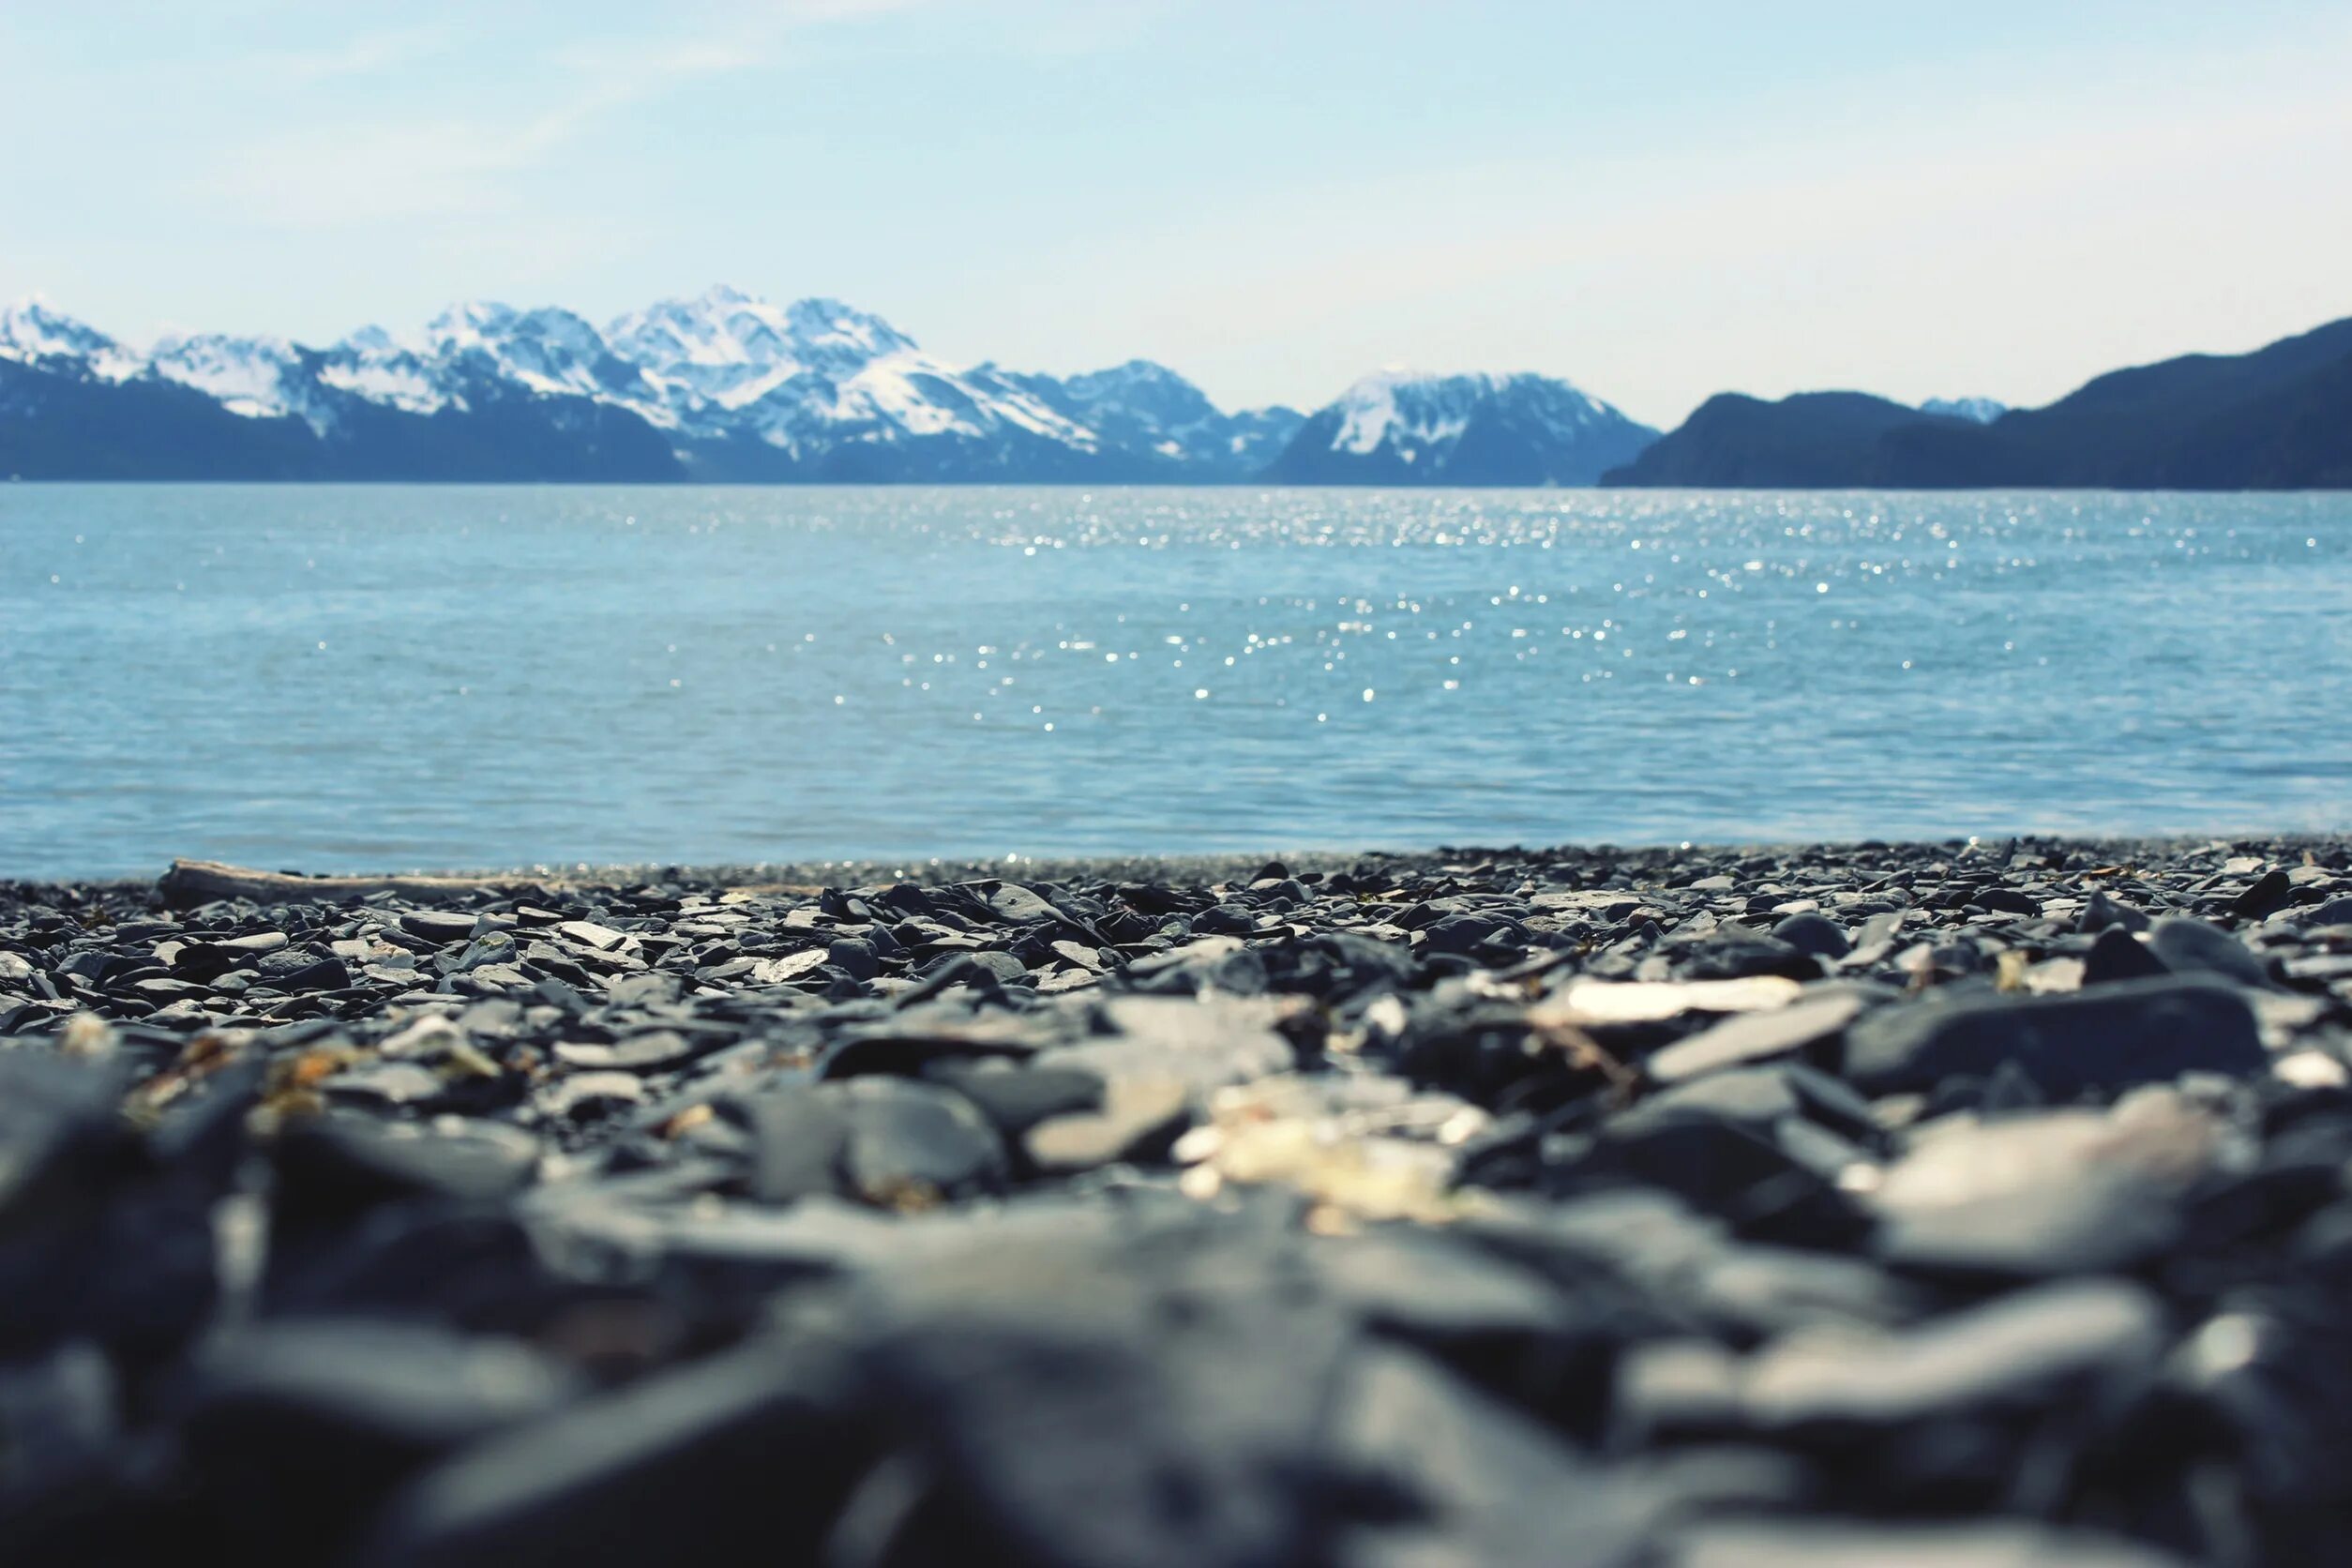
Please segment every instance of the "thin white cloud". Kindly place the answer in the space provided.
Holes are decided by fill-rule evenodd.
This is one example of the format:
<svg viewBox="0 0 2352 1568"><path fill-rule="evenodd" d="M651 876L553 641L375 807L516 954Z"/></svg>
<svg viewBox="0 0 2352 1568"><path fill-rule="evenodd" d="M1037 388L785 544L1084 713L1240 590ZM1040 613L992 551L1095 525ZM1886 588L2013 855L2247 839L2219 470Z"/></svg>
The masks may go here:
<svg viewBox="0 0 2352 1568"><path fill-rule="evenodd" d="M539 75L520 74L513 94L520 107L500 114L438 113L423 104L349 123L308 123L299 136L274 134L228 148L192 186L196 197L232 204L253 220L281 229L339 228L444 218L472 218L506 209L517 201L516 181L610 119L696 83L779 65L794 34L821 25L859 22L941 0L762 0L722 11L700 32L671 37L616 36L570 41L550 53ZM442 28L368 33L322 51L249 55L248 62L260 81L311 83L368 75L467 46Z"/></svg>
<svg viewBox="0 0 2352 1568"><path fill-rule="evenodd" d="M310 83L373 75L444 53L454 42L448 31L439 25L368 32L331 46L309 50L264 51L249 57L249 65L260 73L292 82Z"/></svg>
<svg viewBox="0 0 2352 1568"><path fill-rule="evenodd" d="M253 219L284 228L334 227L479 214L506 203L511 178L534 168L611 116L696 82L772 64L780 34L771 21L724 35L660 40L613 39L584 41L557 52L536 93L544 107L502 116L448 116L419 111L360 123L309 126L299 137L274 135L230 149L198 183L199 195L236 204Z"/></svg>
<svg viewBox="0 0 2352 1568"><path fill-rule="evenodd" d="M1148 39L1153 28L1175 8L1176 0L1097 0L1086 5L1050 5L1016 19L1003 18L1009 24L999 40L1010 53L1043 60L1079 60L1135 48Z"/></svg>

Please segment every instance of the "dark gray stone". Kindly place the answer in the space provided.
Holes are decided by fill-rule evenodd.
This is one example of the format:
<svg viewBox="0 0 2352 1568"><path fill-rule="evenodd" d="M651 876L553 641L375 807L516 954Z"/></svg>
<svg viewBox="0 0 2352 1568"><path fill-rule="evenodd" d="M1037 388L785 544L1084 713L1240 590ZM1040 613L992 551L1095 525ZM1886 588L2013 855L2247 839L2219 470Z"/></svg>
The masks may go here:
<svg viewBox="0 0 2352 1568"><path fill-rule="evenodd" d="M1772 929L1772 938L1800 951L1825 959L1843 958L1852 950L1844 927L1819 913L1808 912L1790 915L1778 922Z"/></svg>
<svg viewBox="0 0 2352 1568"><path fill-rule="evenodd" d="M1000 1189L1007 1174L1006 1153L999 1135L968 1099L944 1087L878 1077L854 1078L827 1088L851 1127L840 1165L850 1190L872 1202L887 1205L922 1204Z"/></svg>
<svg viewBox="0 0 2352 1568"><path fill-rule="evenodd" d="M399 927L402 931L438 944L470 940L475 932L476 917L473 914L450 911L415 910L403 912L399 918Z"/></svg>
<svg viewBox="0 0 2352 1568"><path fill-rule="evenodd" d="M2294 885L2284 870L2271 868L2239 894L2231 902L2231 914L2239 920L2260 921L2287 907L2293 898Z"/></svg>
<svg viewBox="0 0 2352 1568"><path fill-rule="evenodd" d="M2110 928L2120 927L2128 933L2145 931L2149 927L2149 917L2140 910L2116 900L2103 891L2094 890L2085 903L2076 922L2076 929L2087 934L2103 932Z"/></svg>
<svg viewBox="0 0 2352 1568"><path fill-rule="evenodd" d="M2084 1092L2165 1081L2193 1070L2245 1076L2265 1070L2268 1062L2251 1009L2235 990L2208 979L2164 978L2105 985L2071 996L2021 997L1987 996L1879 1010L1857 1021L1847 1033L1845 1073L1865 1094L1931 1090L1952 1075L1983 1076L2013 1061L2049 1096L2065 1100Z"/></svg>
<svg viewBox="0 0 2352 1568"><path fill-rule="evenodd" d="M354 1560L372 1568L498 1568L522 1562L656 1562L726 1560L755 1540L783 1561L815 1561L855 1478L871 1459L874 1444L840 1409L838 1391L826 1376L770 1344L756 1343L651 1378L468 1448L396 1496Z"/></svg>
<svg viewBox="0 0 2352 1568"><path fill-rule="evenodd" d="M2189 917L2170 917L2155 922L2149 932L2148 947L2167 968L2177 973L2204 973L2217 975L2244 987L2266 988L2271 984L2269 974L2262 961L2231 934L2203 922Z"/></svg>
<svg viewBox="0 0 2352 1568"><path fill-rule="evenodd" d="M2120 981L2145 979L2172 972L2149 946L2118 923L2102 927L2084 957L2083 985L2088 986L2108 985Z"/></svg>
<svg viewBox="0 0 2352 1568"><path fill-rule="evenodd" d="M228 1539L265 1560L318 1560L335 1553L383 1499L423 1467L502 1430L550 1413L580 1393L580 1379L517 1341L462 1336L431 1326L351 1319L279 1320L254 1326L212 1344L198 1361L186 1426L190 1467L204 1489L204 1506Z"/></svg>

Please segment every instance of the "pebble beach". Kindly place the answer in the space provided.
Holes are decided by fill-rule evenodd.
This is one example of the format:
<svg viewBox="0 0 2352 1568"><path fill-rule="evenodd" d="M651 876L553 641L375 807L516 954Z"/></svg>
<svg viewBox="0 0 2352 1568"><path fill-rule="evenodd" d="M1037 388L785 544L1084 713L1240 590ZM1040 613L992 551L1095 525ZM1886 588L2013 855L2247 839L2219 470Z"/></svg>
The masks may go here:
<svg viewBox="0 0 2352 1568"><path fill-rule="evenodd" d="M10 1562L468 1564L769 1560L873 1568L948 1562L1110 1568L1570 1562L1640 1568L2333 1564L2352 1525L2352 838L2021 840L1736 849L1454 850L1428 854L597 873L580 878L304 878L189 864L150 882L0 884L0 1532Z"/></svg>

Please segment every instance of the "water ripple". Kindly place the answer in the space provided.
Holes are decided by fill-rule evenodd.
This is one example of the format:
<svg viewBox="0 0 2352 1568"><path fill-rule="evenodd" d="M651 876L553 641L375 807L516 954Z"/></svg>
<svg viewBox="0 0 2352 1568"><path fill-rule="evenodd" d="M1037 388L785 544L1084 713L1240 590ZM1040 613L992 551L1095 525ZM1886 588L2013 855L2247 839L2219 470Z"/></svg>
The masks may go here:
<svg viewBox="0 0 2352 1568"><path fill-rule="evenodd" d="M1304 846L2324 827L2352 824L2352 498L2334 496L1169 490L662 490L0 486L0 874L143 872L180 853L313 867L1177 851Z"/></svg>

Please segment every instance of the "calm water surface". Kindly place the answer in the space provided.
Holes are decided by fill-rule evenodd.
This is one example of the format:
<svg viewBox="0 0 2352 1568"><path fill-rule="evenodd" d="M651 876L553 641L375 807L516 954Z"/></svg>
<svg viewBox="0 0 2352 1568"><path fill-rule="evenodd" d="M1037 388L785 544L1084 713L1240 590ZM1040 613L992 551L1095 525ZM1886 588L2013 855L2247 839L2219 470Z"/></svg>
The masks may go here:
<svg viewBox="0 0 2352 1568"><path fill-rule="evenodd" d="M2352 827L2352 496L1505 491L542 489L0 485L0 876L154 872L174 854L315 869L1510 843Z"/></svg>

